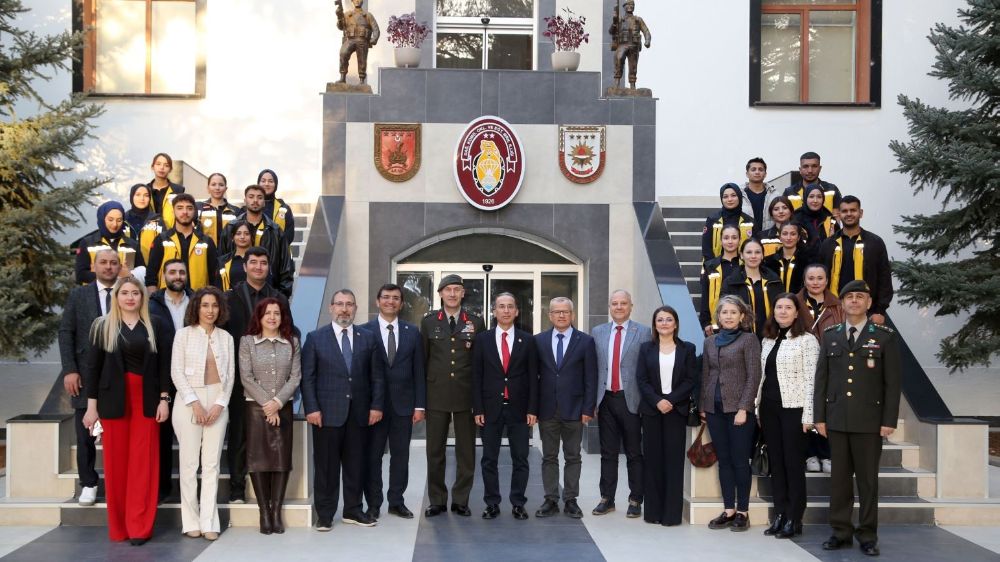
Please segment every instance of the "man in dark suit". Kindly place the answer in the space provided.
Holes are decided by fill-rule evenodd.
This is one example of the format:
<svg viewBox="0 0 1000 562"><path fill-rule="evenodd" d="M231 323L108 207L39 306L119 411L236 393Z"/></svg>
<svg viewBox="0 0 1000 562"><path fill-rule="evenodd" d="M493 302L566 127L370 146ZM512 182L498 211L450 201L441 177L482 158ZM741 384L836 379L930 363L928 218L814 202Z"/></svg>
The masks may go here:
<svg viewBox="0 0 1000 562"><path fill-rule="evenodd" d="M425 509L425 516L430 517L446 512L448 490L445 483L446 461L446 447L450 424L454 427L456 470L455 480L451 493L451 511L462 516L471 516L468 501L475 475L475 424L472 412L472 347L476 335L486 329L482 319L461 308L465 292L463 282L459 275L450 274L443 277L437 286L442 308L428 313L421 321L421 335L425 358L427 379L426 444L429 506Z"/></svg>
<svg viewBox="0 0 1000 562"><path fill-rule="evenodd" d="M274 298L284 302L287 311L289 303L282 292L268 283L269 267L269 256L267 250L259 245L247 249L244 257L247 279L230 289L225 295L230 313L228 321L224 327L234 339L235 350L239 349L240 340L247 332L257 303L266 298ZM229 422L227 428L227 457L230 475L230 494L229 503L240 504L245 503L246 478L247 474L244 408L245 397L237 363L235 382L230 398L229 413Z"/></svg>
<svg viewBox="0 0 1000 562"><path fill-rule="evenodd" d="M538 364L535 343L530 333L514 328L514 322L519 314L515 298L511 293L503 292L495 295L493 309L497 324L496 328L477 334L473 349L473 411L476 423L481 429L483 448L481 463L486 507L481 517L494 520L499 514L500 493L498 471L498 460L502 437L506 428L513 468L510 487L510 498L514 519L527 520L525 491L529 475L528 455L530 432L537 419Z"/></svg>
<svg viewBox="0 0 1000 562"><path fill-rule="evenodd" d="M855 280L845 285L840 299L846 316L846 322L825 329L816 371L814 397L814 419L818 433L829 438L832 464L830 502L830 520L834 534L822 545L825 550L835 550L850 545L856 535L864 555L875 556L879 554L877 532L878 476L883 440L892 434L897 424L901 387L901 363L898 339L893 330L868 320L867 313L872 304L871 290L864 280ZM854 497L852 475L857 484L860 507L858 528L853 527L852 516Z"/></svg>
<svg viewBox="0 0 1000 562"><path fill-rule="evenodd" d="M58 336L63 384L74 410L77 447L77 463L81 489L79 505L90 506L95 504L99 477L95 469L96 451L95 439L83 425L82 421L87 408L87 399L85 393L81 392L83 384L81 370L84 366L91 343L89 332L95 319L106 314L110 308L111 291L119 275L121 267L117 251L109 249L96 252L93 263L96 280L90 284L74 288L70 293L60 321Z"/></svg>
<svg viewBox="0 0 1000 562"><path fill-rule="evenodd" d="M601 500L592 512L596 516L615 511L615 497L618 480L619 451L623 443L625 450L629 489L629 505L626 516L630 518L640 517L643 498L643 466L641 424L638 409L641 399L635 376L639 349L642 343L650 340L652 335L649 327L630 320L633 305L630 293L624 289L612 292L609 302L609 311L612 321L595 327L591 332L597 349L598 387L597 394L599 433L601 456L601 474L599 482Z"/></svg>
<svg viewBox="0 0 1000 562"><path fill-rule="evenodd" d="M559 513L559 450L561 441L565 460L563 493L564 511L569 517L578 518L583 516L576 499L579 494L579 481L582 463L581 452L583 425L591 420L595 412L598 381L596 348L594 338L572 327L574 316L572 299L557 297L550 301L549 316L553 328L535 336L539 357L539 418L543 453L542 473L545 501L536 512L536 517L547 517Z"/></svg>
<svg viewBox="0 0 1000 562"><path fill-rule="evenodd" d="M407 486L410 443L414 424L423 421L426 405L426 382L422 344L417 326L398 319L398 314L402 304L402 289L394 284L386 284L379 289L376 300L379 313L377 318L362 326L377 336L376 340L386 365L386 394L383 419L371 427L366 473L365 496L368 507L367 516L378 520L383 499L383 454L388 441L390 456L390 467L388 495L388 513L407 519L413 518L413 514L405 505L403 495Z"/></svg>
<svg viewBox="0 0 1000 562"><path fill-rule="evenodd" d="M302 399L307 421L313 425L314 492L318 531L332 530L332 519L337 510L340 491L341 469L343 468L344 507L341 519L346 523L369 527L377 524L362 510L363 471L368 428L383 417L385 394L384 364L374 334L353 325L356 309L356 298L350 289L341 289L333 294L329 310L334 322L308 334L302 350Z"/></svg>

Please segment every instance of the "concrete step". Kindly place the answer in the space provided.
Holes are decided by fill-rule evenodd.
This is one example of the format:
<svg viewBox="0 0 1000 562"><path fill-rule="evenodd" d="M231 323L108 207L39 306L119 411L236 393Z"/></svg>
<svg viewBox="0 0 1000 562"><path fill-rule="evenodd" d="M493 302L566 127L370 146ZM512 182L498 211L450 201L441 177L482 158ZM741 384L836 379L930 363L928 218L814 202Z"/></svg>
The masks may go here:
<svg viewBox="0 0 1000 562"><path fill-rule="evenodd" d="M0 502L0 525L57 525L96 526L103 527L107 525L107 506L103 502L87 507L79 506L75 499L55 498L46 498L29 501L2 498ZM243 504L218 503L222 528L233 527L256 527L259 523L259 513L256 503L251 499L251 503ZM282 514L286 527L296 527L307 528L314 522L312 498L297 500L286 499L283 505ZM157 506L156 524L180 530L181 526L180 504L176 501L169 501Z"/></svg>
<svg viewBox="0 0 1000 562"><path fill-rule="evenodd" d="M73 444L70 448L69 467L72 472L77 472L78 468L76 457L77 446ZM102 444L98 444L95 462L95 467L102 471L104 467L103 462L104 453ZM227 453L228 445L224 443L220 463L220 470L224 472L228 472L228 462ZM172 448L172 466L178 466L179 462L179 445L175 442Z"/></svg>
<svg viewBox="0 0 1000 562"><path fill-rule="evenodd" d="M920 498L881 496L879 502L879 524L922 524L931 525L935 523L936 505ZM692 524L704 525L724 511L724 504L721 498L701 498L694 500L685 497L685 510L688 520ZM812 523L823 524L829 522L829 502L827 498L818 498L810 497L807 501L806 511L803 518L803 523ZM749 513L752 526L765 526L775 514L772 502L751 496ZM859 509L859 503L855 501L855 509Z"/></svg>
<svg viewBox="0 0 1000 562"><path fill-rule="evenodd" d="M700 234L703 231L705 223L705 216L698 218L687 217L685 218L665 218L664 220L668 232L689 233L696 233Z"/></svg>
<svg viewBox="0 0 1000 562"><path fill-rule="evenodd" d="M921 469L908 469L900 467L885 467L879 469L878 488L880 497L884 496L899 497L917 497L922 491L924 495L932 495L935 489L936 473ZM828 497L830 493L830 474L821 473L806 473L806 485L807 495L811 497ZM758 496L765 499L770 499L773 490L771 477L756 477L756 488ZM890 457L894 456L894 452L890 452Z"/></svg>
<svg viewBox="0 0 1000 562"><path fill-rule="evenodd" d="M701 236L700 232L694 233L670 232L670 239L675 248L680 247L695 247L700 248L701 244Z"/></svg>
<svg viewBox="0 0 1000 562"><path fill-rule="evenodd" d="M700 207L677 207L665 206L661 208L662 214L665 219L670 218L685 218L700 217L702 221L713 212L718 210L718 208Z"/></svg>
<svg viewBox="0 0 1000 562"><path fill-rule="evenodd" d="M218 484L217 499L220 503L228 501L231 487L230 484L230 474L226 471L220 471ZM171 476L171 489L167 497L175 500L179 499L179 472L175 467ZM97 471L100 478L98 485L97 497L100 502L105 498L105 490L104 469L100 467ZM80 475L75 470L59 473L58 478L78 480ZM197 475L199 483L199 494L200 488L201 475L199 471ZM80 486L76 486L77 494Z"/></svg>
<svg viewBox="0 0 1000 562"><path fill-rule="evenodd" d="M699 279L702 268L702 265L700 259L697 261L680 261L681 270L685 280L692 279ZM700 253L698 257L700 258Z"/></svg>
<svg viewBox="0 0 1000 562"><path fill-rule="evenodd" d="M686 262L696 262L700 264L702 259L701 246L675 246L674 249L678 260L683 263Z"/></svg>

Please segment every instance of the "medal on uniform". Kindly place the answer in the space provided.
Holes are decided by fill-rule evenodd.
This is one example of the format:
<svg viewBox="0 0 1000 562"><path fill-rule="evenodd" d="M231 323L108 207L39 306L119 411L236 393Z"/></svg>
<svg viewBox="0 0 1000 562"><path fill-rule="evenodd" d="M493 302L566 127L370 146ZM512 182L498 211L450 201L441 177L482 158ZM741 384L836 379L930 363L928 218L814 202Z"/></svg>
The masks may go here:
<svg viewBox="0 0 1000 562"><path fill-rule="evenodd" d="M875 368L875 364L874 357L870 356L867 359L867 366L870 370Z"/></svg>
<svg viewBox="0 0 1000 562"><path fill-rule="evenodd" d="M467 349L471 349L472 345L472 342L467 341L465 344L465 345Z"/></svg>

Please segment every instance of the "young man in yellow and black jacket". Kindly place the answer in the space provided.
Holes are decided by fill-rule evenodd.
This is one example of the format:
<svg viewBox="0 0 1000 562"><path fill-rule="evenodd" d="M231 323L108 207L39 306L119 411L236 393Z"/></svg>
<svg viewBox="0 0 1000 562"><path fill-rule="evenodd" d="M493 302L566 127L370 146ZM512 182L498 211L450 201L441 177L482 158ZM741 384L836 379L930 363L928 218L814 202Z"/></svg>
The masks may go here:
<svg viewBox="0 0 1000 562"><path fill-rule="evenodd" d="M244 189L244 211L238 218L247 222L251 229L252 237L251 246L262 246L268 253L270 268L269 283L287 297L291 297L294 280L294 264L281 230L270 218L265 211L265 191L260 185L250 185ZM219 246L220 255L230 254L235 250L233 240L236 223L232 223L223 230Z"/></svg>
<svg viewBox="0 0 1000 562"><path fill-rule="evenodd" d="M894 295L890 263L885 244L881 237L861 228L860 223L863 213L860 200L850 194L842 199L839 210L843 228L821 244L819 255L819 262L827 266L830 272L829 288L835 296L839 296L846 285L853 280L864 280L870 289L872 304L869 312L874 323L884 325L886 311Z"/></svg>
<svg viewBox="0 0 1000 562"><path fill-rule="evenodd" d="M196 202L190 194L180 193L173 198L172 209L175 220L174 227L165 231L155 238L150 253L145 282L150 293L165 286L162 274L163 263L171 259L181 259L187 267L187 287L195 291L208 285L219 286L218 255L214 242L202 232L195 228Z"/></svg>

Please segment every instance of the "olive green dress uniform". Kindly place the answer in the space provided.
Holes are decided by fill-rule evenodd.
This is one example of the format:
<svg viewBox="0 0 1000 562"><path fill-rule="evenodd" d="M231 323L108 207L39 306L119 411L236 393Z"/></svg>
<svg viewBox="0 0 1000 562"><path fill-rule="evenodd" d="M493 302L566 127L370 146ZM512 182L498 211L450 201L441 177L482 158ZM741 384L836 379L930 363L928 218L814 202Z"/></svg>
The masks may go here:
<svg viewBox="0 0 1000 562"><path fill-rule="evenodd" d="M901 383L901 362L898 338L892 329L868 321L857 335L853 347L849 343L849 325L843 322L825 329L815 378L814 417L816 423L826 423L832 463L830 503L830 521L835 538L849 542L855 535L861 544L877 541L878 474L883 441L880 435L881 426L896 428L900 401ZM852 524L852 511L854 499L852 476L856 478L860 505L859 524L856 529Z"/></svg>
<svg viewBox="0 0 1000 562"><path fill-rule="evenodd" d="M430 311L422 320L420 330L426 359L427 395L426 413L428 493L430 505L447 505L448 491L445 483L446 451L449 423L454 422L456 466L456 477L451 496L453 504L467 506L475 472L475 446L476 428L472 411L472 345L476 335L486 329L482 318L461 310L456 316L455 331L451 329L448 315L442 310Z"/></svg>

